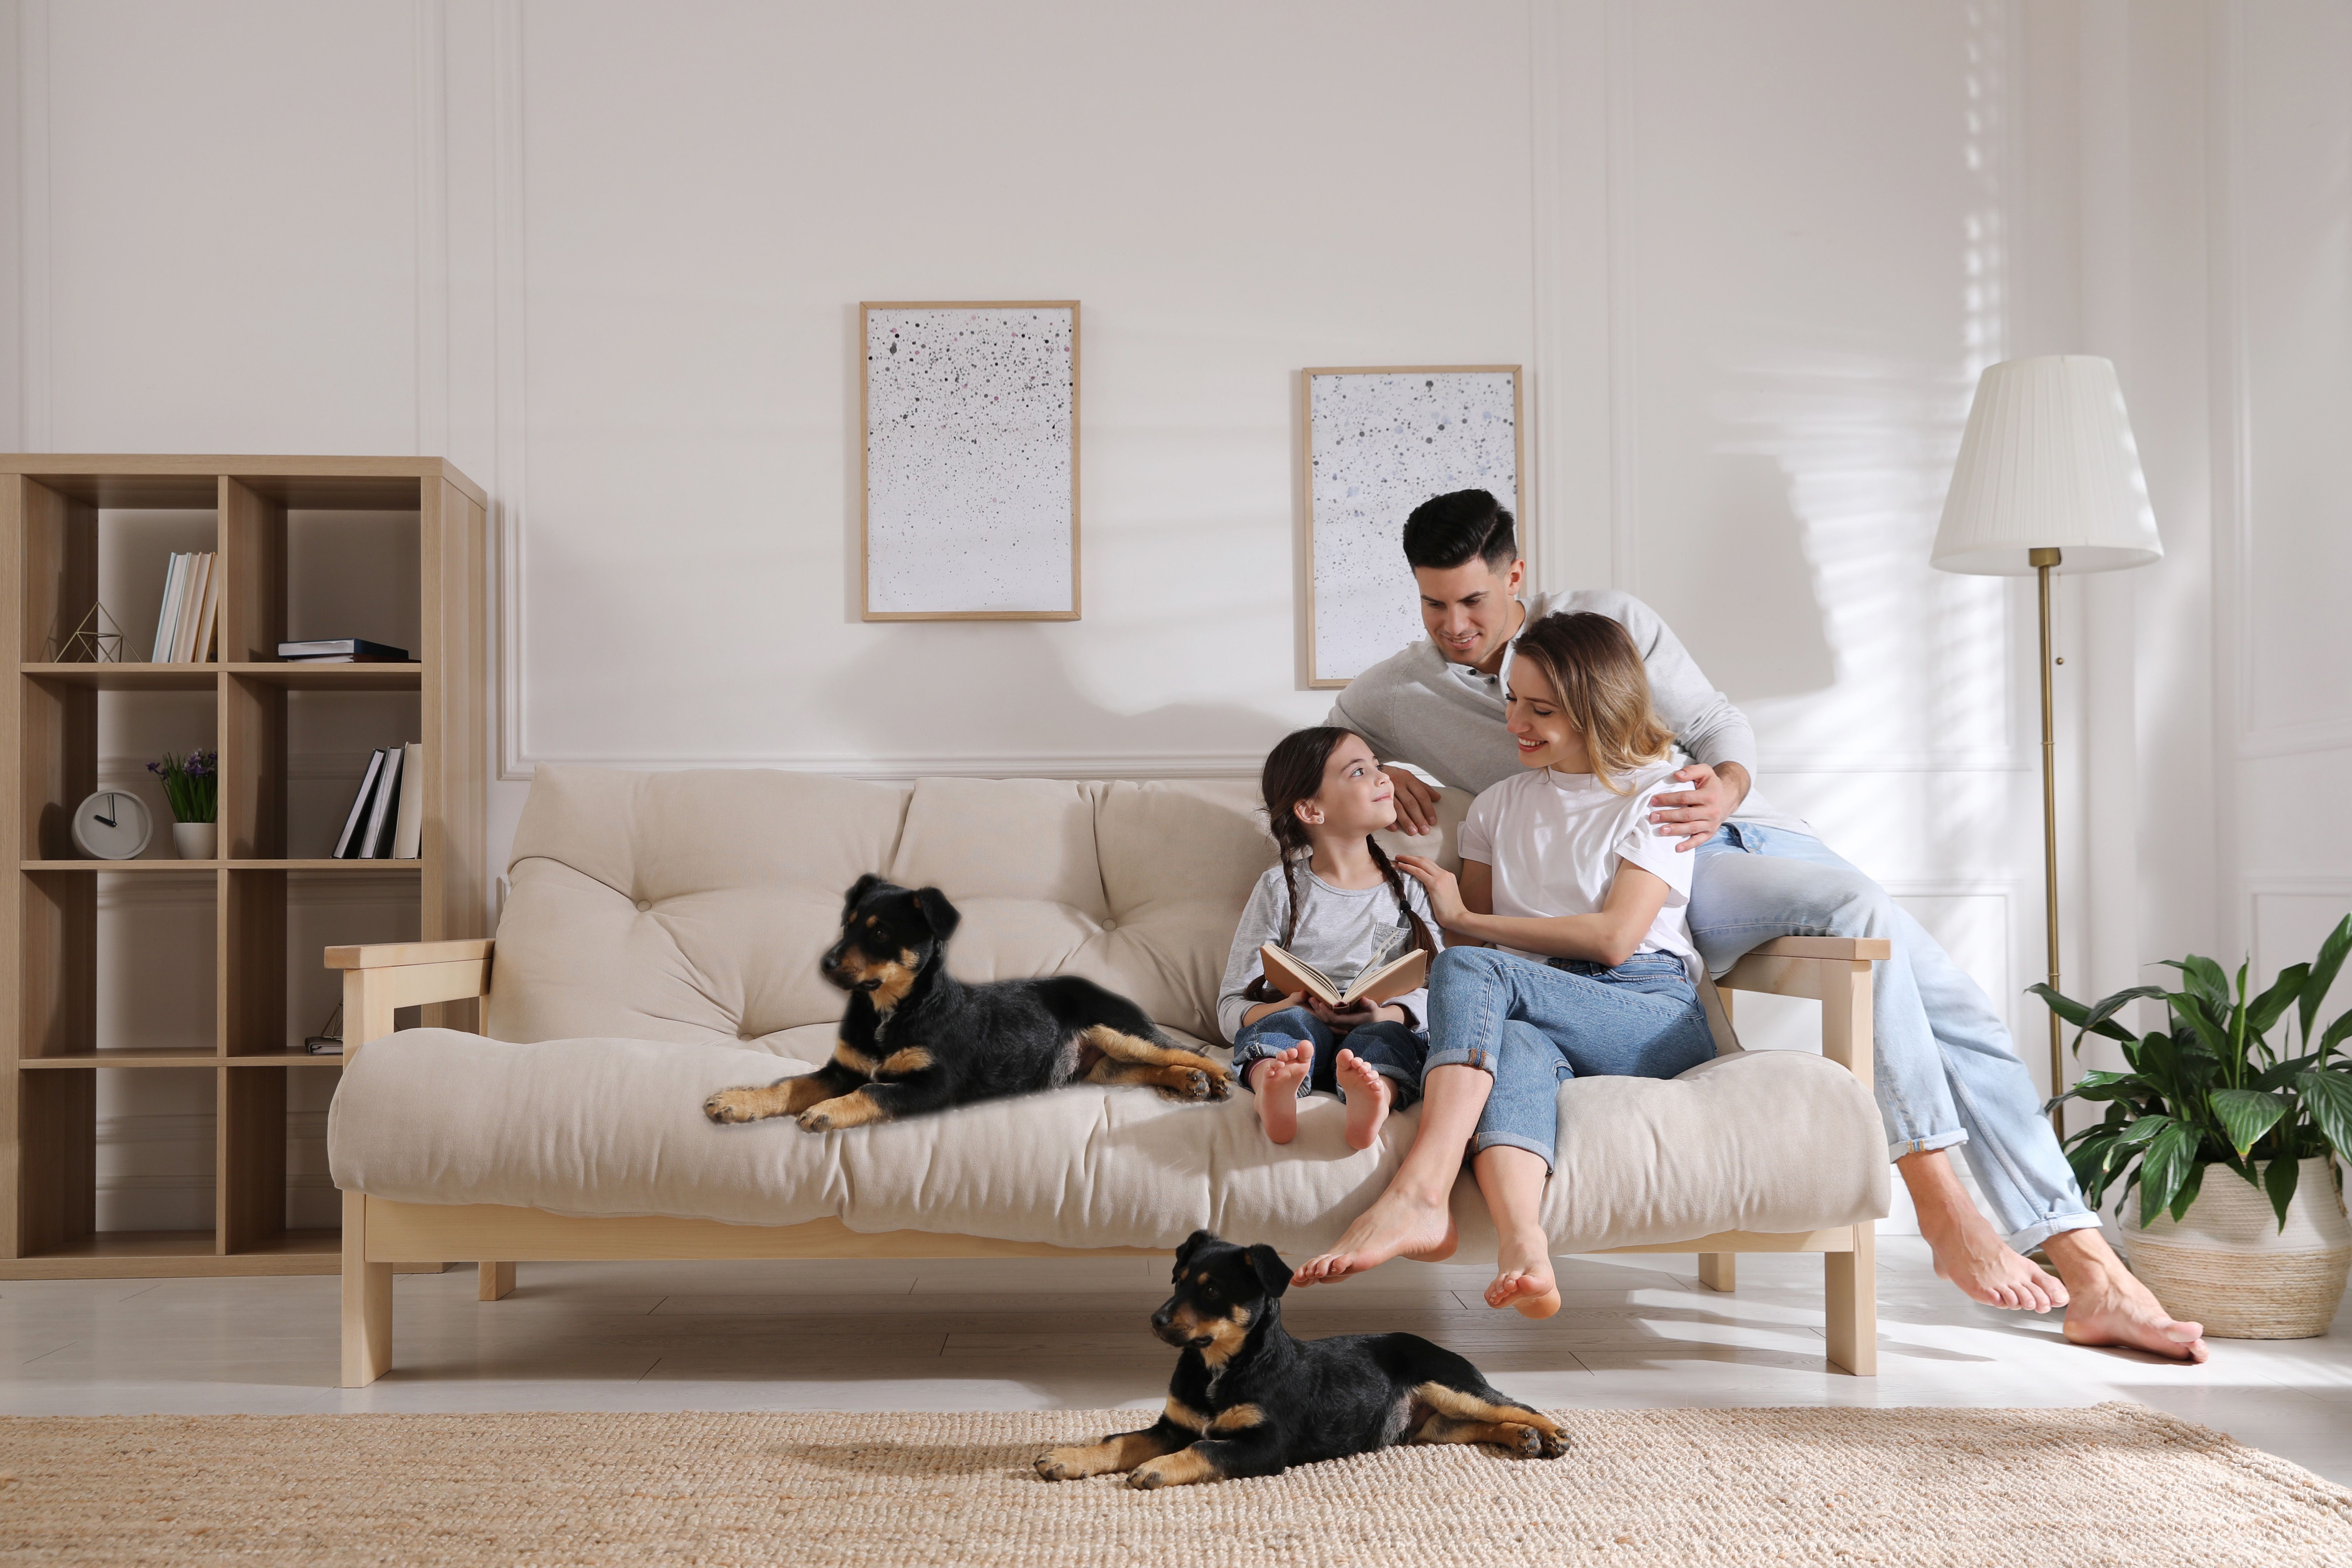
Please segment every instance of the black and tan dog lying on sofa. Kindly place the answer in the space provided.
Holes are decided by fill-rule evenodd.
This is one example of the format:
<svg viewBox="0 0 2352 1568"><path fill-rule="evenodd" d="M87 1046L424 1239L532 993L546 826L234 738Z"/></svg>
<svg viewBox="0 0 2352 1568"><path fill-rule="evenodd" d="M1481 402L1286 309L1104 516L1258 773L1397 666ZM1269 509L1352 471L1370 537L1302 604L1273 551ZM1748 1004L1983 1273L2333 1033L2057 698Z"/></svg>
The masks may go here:
<svg viewBox="0 0 2352 1568"><path fill-rule="evenodd" d="M727 1124L793 1115L805 1131L823 1131L855 1127L1076 1082L1149 1085L1179 1100L1222 1100L1232 1093L1228 1076L1216 1060L1168 1041L1137 1005L1080 976L1059 976L968 985L946 973L945 949L961 917L939 889L908 889L868 873L848 889L840 939L821 959L822 973L850 997L832 1060L812 1073L712 1094L703 1107L711 1121Z"/></svg>
<svg viewBox="0 0 2352 1568"><path fill-rule="evenodd" d="M1270 1246L1243 1247L1196 1230L1176 1252L1173 1295L1151 1317L1154 1333L1181 1350L1161 1416L1147 1428L1112 1435L1089 1447L1053 1449L1034 1461L1039 1475L1055 1481L1123 1471L1130 1487L1145 1489L1278 1473L1294 1465L1336 1458L1405 1443L1493 1444L1522 1457L1558 1458L1568 1445L1557 1423L1490 1385L1468 1359L1410 1333L1342 1335L1301 1342L1282 1328L1279 1300L1292 1271Z"/></svg>

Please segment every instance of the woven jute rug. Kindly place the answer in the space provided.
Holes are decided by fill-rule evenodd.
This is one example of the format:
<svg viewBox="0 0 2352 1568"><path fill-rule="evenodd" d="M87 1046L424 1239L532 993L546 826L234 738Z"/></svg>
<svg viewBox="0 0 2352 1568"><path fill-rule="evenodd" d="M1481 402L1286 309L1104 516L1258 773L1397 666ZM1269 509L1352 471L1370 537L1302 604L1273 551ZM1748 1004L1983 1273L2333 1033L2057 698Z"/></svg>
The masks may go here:
<svg viewBox="0 0 2352 1568"><path fill-rule="evenodd" d="M1465 1447L1404 1447L1266 1479L1139 1493L1110 1479L1048 1484L1029 1468L1040 1449L1142 1424L1134 1413L526 1415L13 1418L0 1425L0 1557L11 1562L593 1564L653 1559L698 1563L1182 1564L2313 1564L2352 1563L2352 1493L2218 1434L2129 1404L2062 1410L1660 1410L1563 1413L1574 1447L1559 1461L1519 1460Z"/></svg>

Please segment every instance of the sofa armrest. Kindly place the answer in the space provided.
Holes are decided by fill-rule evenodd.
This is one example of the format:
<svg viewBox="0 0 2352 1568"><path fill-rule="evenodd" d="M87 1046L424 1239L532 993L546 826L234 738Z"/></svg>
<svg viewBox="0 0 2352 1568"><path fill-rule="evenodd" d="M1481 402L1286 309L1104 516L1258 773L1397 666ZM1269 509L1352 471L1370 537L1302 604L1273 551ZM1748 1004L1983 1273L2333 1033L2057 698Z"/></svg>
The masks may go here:
<svg viewBox="0 0 2352 1568"><path fill-rule="evenodd" d="M1884 938L1790 937L1759 943L1715 983L1718 992L1748 991L1814 999L1822 1003L1822 1055L1846 1068L1867 1088L1873 1079L1872 963L1891 957L1891 941Z"/></svg>
<svg viewBox="0 0 2352 1568"><path fill-rule="evenodd" d="M330 947L325 950L325 968L343 970L344 1055L347 1064L361 1045L394 1032L394 1013L400 1007L477 998L488 994L494 940L465 939L431 942L375 944Z"/></svg>
<svg viewBox="0 0 2352 1568"><path fill-rule="evenodd" d="M1885 960L1891 957L1891 939L1881 938L1814 937L1789 936L1769 940L1750 950L1747 957L1776 957L1864 961Z"/></svg>
<svg viewBox="0 0 2352 1568"><path fill-rule="evenodd" d="M324 967L334 970L374 969L488 959L495 939L461 939L444 942L332 946L325 948Z"/></svg>

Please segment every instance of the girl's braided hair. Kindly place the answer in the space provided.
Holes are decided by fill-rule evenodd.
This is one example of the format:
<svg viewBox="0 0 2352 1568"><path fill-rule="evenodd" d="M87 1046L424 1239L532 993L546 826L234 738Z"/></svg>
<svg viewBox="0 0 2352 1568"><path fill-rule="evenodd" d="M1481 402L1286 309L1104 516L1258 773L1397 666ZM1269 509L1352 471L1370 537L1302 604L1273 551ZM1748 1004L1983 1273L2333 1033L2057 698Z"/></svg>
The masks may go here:
<svg viewBox="0 0 2352 1568"><path fill-rule="evenodd" d="M1311 853L1311 841L1294 807L1319 793L1329 757L1339 742L1356 732L1337 726L1318 726L1297 731L1283 738L1270 752L1262 769L1261 792L1268 817L1268 829L1277 847L1288 907L1280 945L1288 949L1295 936L1300 908L1296 867ZM1374 837L1367 836L1367 847L1412 929L1415 945L1434 958L1438 950L1428 928L1409 900L1403 878ZM1262 973L1249 987L1250 1000L1273 1000Z"/></svg>

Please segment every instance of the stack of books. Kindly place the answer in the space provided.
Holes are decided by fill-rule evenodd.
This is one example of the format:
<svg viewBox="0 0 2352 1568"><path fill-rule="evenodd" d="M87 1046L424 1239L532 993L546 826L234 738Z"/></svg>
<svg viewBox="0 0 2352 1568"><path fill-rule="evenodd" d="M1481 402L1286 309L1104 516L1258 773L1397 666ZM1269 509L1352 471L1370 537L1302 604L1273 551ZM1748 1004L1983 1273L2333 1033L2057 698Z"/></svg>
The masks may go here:
<svg viewBox="0 0 2352 1568"><path fill-rule="evenodd" d="M407 650L359 638L340 638L318 640L280 642L278 646L278 658L291 662L410 662Z"/></svg>
<svg viewBox="0 0 2352 1568"><path fill-rule="evenodd" d="M174 553L171 556L151 659L154 663L208 662L214 658L221 587L214 552Z"/></svg>
<svg viewBox="0 0 2352 1568"><path fill-rule="evenodd" d="M362 859L421 858L423 745L418 742L375 750L352 803L331 858Z"/></svg>

